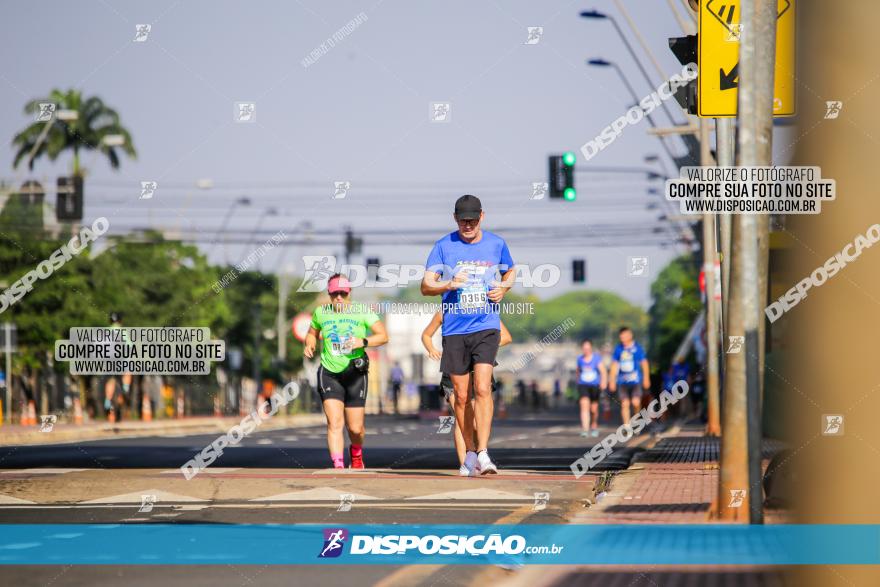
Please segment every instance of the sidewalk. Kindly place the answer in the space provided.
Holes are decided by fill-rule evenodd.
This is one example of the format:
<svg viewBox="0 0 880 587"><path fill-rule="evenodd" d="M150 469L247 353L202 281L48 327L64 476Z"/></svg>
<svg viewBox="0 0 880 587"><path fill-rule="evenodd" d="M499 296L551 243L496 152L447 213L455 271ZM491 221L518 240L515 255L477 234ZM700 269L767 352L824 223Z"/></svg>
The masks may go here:
<svg viewBox="0 0 880 587"><path fill-rule="evenodd" d="M246 416L234 417L220 417L206 416L175 419L160 419L147 422L135 420L112 423L105 421L95 421L79 425L67 423L56 423L50 431L42 432L39 425L27 426L3 424L0 428L0 446L53 444L58 443L120 438L142 437L160 435L187 435L194 434L223 433L239 423ZM300 414L289 416L277 416L265 421L259 426L259 430L273 430L290 427L316 426L325 423L323 414Z"/></svg>
<svg viewBox="0 0 880 587"><path fill-rule="evenodd" d="M646 445L646 450L635 457L629 467L614 476L608 489L591 507L575 511L569 518L570 524L708 524L710 506L717 494L720 439L704 437L702 426L685 425L671 429ZM632 584L634 579L657 585L687 584L716 585L726 584L765 585L781 584L778 569L751 567L718 568L646 566L635 565L616 568L604 566L577 566L527 567L513 576L505 576L494 569L486 571L482 578L500 583L506 578L505 587L552 587L571 584L579 585ZM765 524L791 523L788 511L765 508ZM784 447L778 441L764 440L762 469L766 472L771 457ZM638 560L638 551L633 551L633 560Z"/></svg>
<svg viewBox="0 0 880 587"><path fill-rule="evenodd" d="M596 507L575 517L572 523L683 523L692 524L707 523L710 506L717 494L720 439L703 436L702 426L686 425L673 435L660 437L652 447L636 456L628 469L615 477L607 494ZM777 441L765 440L762 452L762 470L766 471L767 465L774 454L784 447ZM778 510L765 510L765 523L783 523L786 514Z"/></svg>

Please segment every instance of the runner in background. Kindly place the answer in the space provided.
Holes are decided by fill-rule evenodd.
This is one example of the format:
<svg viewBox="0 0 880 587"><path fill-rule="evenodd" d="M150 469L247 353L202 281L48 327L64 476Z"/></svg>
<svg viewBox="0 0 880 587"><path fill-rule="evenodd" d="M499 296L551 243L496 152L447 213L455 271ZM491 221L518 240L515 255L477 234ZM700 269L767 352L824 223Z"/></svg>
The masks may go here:
<svg viewBox="0 0 880 587"><path fill-rule="evenodd" d="M433 336L442 324L443 317L440 311L433 316L431 321L421 335L422 343L431 359L439 361L443 354L433 344ZM454 426L454 444L460 465L459 474L463 476L470 476L474 473L465 466L466 448L463 435L459 426ZM442 373L440 388L445 400L449 405L451 415L455 413L455 396L452 382L448 373ZM473 371L471 371L470 396L465 409L465 417L473 419L474 415L473 382ZM502 322L500 322L500 339L499 348L512 342L512 338L508 330ZM494 389L496 384L493 377L492 384ZM475 433L473 442L476 442Z"/></svg>
<svg viewBox="0 0 880 587"><path fill-rule="evenodd" d="M392 394L392 398L394 413L395 415L399 415L399 397L404 379L404 374L399 362L395 361L390 373L390 386Z"/></svg>
<svg viewBox="0 0 880 587"><path fill-rule="evenodd" d="M328 280L328 293L332 302L326 306L319 306L314 311L310 328L305 340L304 355L310 359L314 356L319 333L324 339L320 353L321 361L317 378L317 391L321 398L327 422L327 441L333 468L344 469L344 448L343 425L347 428L350 441L350 466L354 469L363 469L364 417L364 409L368 388L369 360L365 352L365 348L381 346L389 341L385 327L377 315L362 305L353 303L351 299L351 284L345 276L336 273ZM372 330L372 334L367 336L368 330Z"/></svg>
<svg viewBox="0 0 880 587"><path fill-rule="evenodd" d="M587 339L582 342L582 353L577 359L577 388L579 397L580 413L582 428L581 436L598 437L598 417L600 393L607 388L607 372L599 353L593 351L592 342Z"/></svg>
<svg viewBox="0 0 880 587"><path fill-rule="evenodd" d="M650 381L649 364L644 349L634 341L632 330L624 325L619 331L620 342L613 351L609 387L610 392L614 393L619 389L619 397L623 423L628 425L630 417L630 406L636 412L640 411L642 391L650 389Z"/></svg>
<svg viewBox="0 0 880 587"><path fill-rule="evenodd" d="M128 402L133 376L129 371L120 375L108 375L105 380L104 387L105 397L104 408L109 422L114 422L121 421L124 408ZM122 314L118 312L112 312L109 316L111 324L110 328L117 329L122 327ZM111 349L112 356L118 354ZM115 343L107 343L112 346Z"/></svg>

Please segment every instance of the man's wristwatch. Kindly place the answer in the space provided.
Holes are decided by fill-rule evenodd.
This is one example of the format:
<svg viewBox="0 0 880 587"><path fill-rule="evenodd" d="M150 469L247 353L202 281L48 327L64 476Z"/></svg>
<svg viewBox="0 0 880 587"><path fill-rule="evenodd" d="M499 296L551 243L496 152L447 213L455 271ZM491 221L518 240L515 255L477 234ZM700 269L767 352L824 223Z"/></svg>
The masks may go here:
<svg viewBox="0 0 880 587"><path fill-rule="evenodd" d="M363 348L366 348L368 345L368 339L366 338L362 338Z"/></svg>

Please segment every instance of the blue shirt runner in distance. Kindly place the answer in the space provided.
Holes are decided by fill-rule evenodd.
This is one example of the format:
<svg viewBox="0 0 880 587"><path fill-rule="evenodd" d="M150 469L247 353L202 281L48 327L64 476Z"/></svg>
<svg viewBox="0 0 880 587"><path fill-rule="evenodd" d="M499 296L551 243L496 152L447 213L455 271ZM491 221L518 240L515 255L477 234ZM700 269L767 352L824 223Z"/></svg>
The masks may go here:
<svg viewBox="0 0 880 587"><path fill-rule="evenodd" d="M617 384L641 384L643 376L641 362L647 358L644 350L637 342L633 342L630 346L625 348L621 343L616 346L613 353L613 360L619 363L617 379Z"/></svg>

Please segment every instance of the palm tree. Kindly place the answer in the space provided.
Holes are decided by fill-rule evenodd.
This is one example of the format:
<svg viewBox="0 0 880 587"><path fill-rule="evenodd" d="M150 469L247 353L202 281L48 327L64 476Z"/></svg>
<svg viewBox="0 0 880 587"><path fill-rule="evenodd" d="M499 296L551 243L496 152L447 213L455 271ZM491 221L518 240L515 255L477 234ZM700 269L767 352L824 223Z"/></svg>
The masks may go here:
<svg viewBox="0 0 880 587"><path fill-rule="evenodd" d="M48 133L39 145L33 157L29 158L31 152L45 129L47 122L37 121L32 123L13 138L13 145L19 147L12 166L16 168L23 159L28 159L29 169L33 170L34 160L45 154L53 162L62 153L69 150L73 152L73 175L82 176L84 171L80 166L80 151L97 149L106 155L112 168L116 169L120 166L119 149L132 158L136 158L136 152L133 146L130 134L119 122L119 117L116 111L108 106L98 97L83 98L80 91L73 89L64 92L54 88L47 98L32 100L25 105L25 112L29 115L39 111L40 103L52 103L56 105L56 113L60 110L72 110L77 112L77 120L63 121L53 115ZM115 135L122 137L122 145L116 144L120 140L106 142L104 138Z"/></svg>

